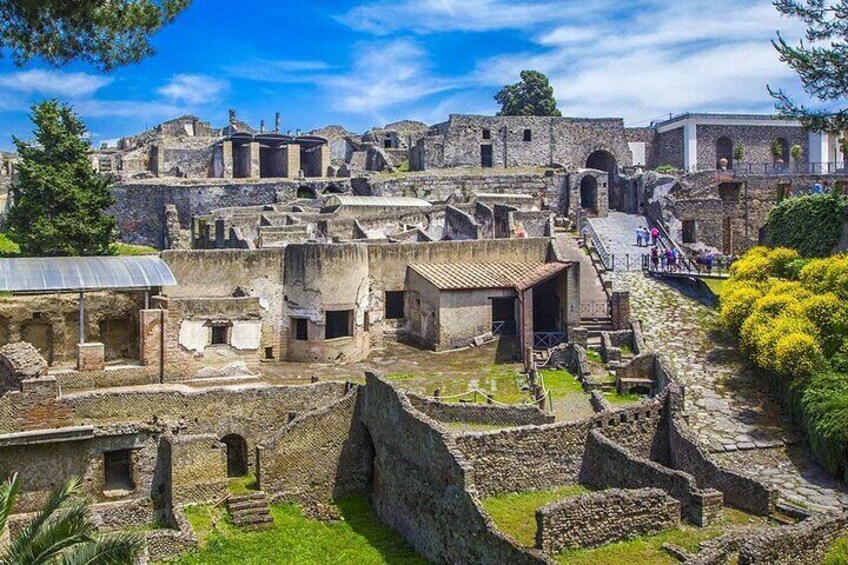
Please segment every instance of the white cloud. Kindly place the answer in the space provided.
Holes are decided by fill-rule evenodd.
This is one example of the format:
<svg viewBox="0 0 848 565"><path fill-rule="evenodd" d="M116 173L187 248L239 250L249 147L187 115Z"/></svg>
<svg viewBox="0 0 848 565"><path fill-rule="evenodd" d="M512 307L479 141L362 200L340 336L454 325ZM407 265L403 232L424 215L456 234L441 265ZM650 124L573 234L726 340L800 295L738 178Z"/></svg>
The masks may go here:
<svg viewBox="0 0 848 565"><path fill-rule="evenodd" d="M220 94L228 88L228 82L205 75L195 74L175 74L167 84L157 90L157 93L174 103L182 103L190 106L206 104L217 101Z"/></svg>
<svg viewBox="0 0 848 565"><path fill-rule="evenodd" d="M478 85L494 88L515 81L522 69L536 69L550 76L563 114L587 116L620 116L631 122L687 110L744 111L771 111L773 104L766 90L766 84L783 85L791 82L793 73L779 58L769 41L778 29L791 36L801 33L797 23L781 18L768 0L740 3L729 0L693 0L682 3L659 4L638 10L625 21L618 20L589 27L574 26L570 23L538 31L532 40L542 48L530 52L510 53L479 61L472 75Z"/></svg>
<svg viewBox="0 0 848 565"><path fill-rule="evenodd" d="M225 67L225 72L232 76L251 80L276 83L296 83L313 82L316 73L325 72L331 70L331 66L325 62L317 60L277 60L257 58L243 61L238 64Z"/></svg>
<svg viewBox="0 0 848 565"><path fill-rule="evenodd" d="M0 75L0 88L6 89L18 92L45 95L52 95L70 98L76 98L89 96L111 83L113 78L79 72L72 73L54 70L33 69L31 70L23 71Z"/></svg>
<svg viewBox="0 0 848 565"><path fill-rule="evenodd" d="M353 52L355 57L353 67L342 75L327 75L315 77L314 81L326 90L331 103L338 111L354 113L371 113L378 117L381 111L403 104L413 102L430 95L454 89L460 85L461 80L441 78L433 75L430 70L426 52L416 43L407 39L399 39L388 42L380 41L358 45Z"/></svg>
<svg viewBox="0 0 848 565"><path fill-rule="evenodd" d="M576 2L493 0L385 0L358 5L336 19L357 30L380 35L406 30L418 33L430 33L456 31L489 31L507 29L523 29L557 20L586 17L593 13L599 12L614 4L613 0L594 0L590 3Z"/></svg>

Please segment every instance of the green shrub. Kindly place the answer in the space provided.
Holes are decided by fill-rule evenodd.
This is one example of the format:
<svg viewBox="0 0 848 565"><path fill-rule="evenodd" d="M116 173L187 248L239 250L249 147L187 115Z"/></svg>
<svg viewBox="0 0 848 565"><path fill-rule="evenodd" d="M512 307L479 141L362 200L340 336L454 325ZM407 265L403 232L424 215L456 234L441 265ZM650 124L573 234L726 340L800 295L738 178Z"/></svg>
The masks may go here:
<svg viewBox="0 0 848 565"><path fill-rule="evenodd" d="M735 280L756 281L763 282L768 279L771 273L771 265L765 256L758 256L754 255L750 256L746 255L745 257L734 262L730 268L730 274Z"/></svg>
<svg viewBox="0 0 848 565"><path fill-rule="evenodd" d="M786 278L797 280L799 279L801 270L814 259L810 258L801 258L790 262L787 264L785 270L786 274Z"/></svg>
<svg viewBox="0 0 848 565"><path fill-rule="evenodd" d="M662 174L678 174L682 171L673 166L664 164L656 167L655 172Z"/></svg>
<svg viewBox="0 0 848 565"><path fill-rule="evenodd" d="M823 565L848 565L848 535L846 535L836 542L836 543L830 550L825 557Z"/></svg>
<svg viewBox="0 0 848 565"><path fill-rule="evenodd" d="M846 453L848 453L848 374L831 372L817 375L813 377L803 393L801 403L805 413L805 421L810 443L815 455L830 472L837 474L846 474Z"/></svg>
<svg viewBox="0 0 848 565"><path fill-rule="evenodd" d="M811 195L785 199L770 211L766 226L766 233L769 241L772 245L787 247L797 250L802 256L823 256L829 254L840 238L844 221L848 210L848 198L833 193L824 195Z"/></svg>
<svg viewBox="0 0 848 565"><path fill-rule="evenodd" d="M797 250L784 247L778 247L769 251L766 257L769 263L770 272L772 276L786 277L788 273L788 265L794 261L801 258Z"/></svg>

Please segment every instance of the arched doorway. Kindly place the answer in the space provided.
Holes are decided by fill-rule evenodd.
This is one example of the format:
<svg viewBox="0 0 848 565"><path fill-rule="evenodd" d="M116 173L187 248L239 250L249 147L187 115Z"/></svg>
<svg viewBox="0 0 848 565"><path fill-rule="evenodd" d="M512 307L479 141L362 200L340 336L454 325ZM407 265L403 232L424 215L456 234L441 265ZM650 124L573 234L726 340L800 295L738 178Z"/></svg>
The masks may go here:
<svg viewBox="0 0 848 565"><path fill-rule="evenodd" d="M226 445L227 453L227 473L228 477L241 477L247 475L248 469L247 445L246 441L242 436L235 434L230 434L223 437L220 441Z"/></svg>
<svg viewBox="0 0 848 565"><path fill-rule="evenodd" d="M598 207L598 182L595 176L591 175L586 175L581 179L580 188L580 204L581 208L589 210L597 211Z"/></svg>
<svg viewBox="0 0 848 565"><path fill-rule="evenodd" d="M716 142L716 169L721 169L721 159L727 159L727 169L733 169L733 143L731 139L725 136L719 137Z"/></svg>
<svg viewBox="0 0 848 565"><path fill-rule="evenodd" d="M601 170L608 173L607 187L609 187L608 194L610 208L614 208L613 203L614 196L619 193L616 191L618 172L616 159L609 151L603 150L596 150L588 156L586 163L586 168Z"/></svg>

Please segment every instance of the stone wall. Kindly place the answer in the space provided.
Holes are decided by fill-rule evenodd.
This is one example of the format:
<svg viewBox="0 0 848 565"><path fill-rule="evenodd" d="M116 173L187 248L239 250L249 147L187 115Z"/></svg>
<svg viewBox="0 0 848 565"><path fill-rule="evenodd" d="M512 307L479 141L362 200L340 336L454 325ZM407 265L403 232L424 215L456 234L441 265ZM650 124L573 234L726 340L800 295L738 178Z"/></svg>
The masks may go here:
<svg viewBox="0 0 848 565"><path fill-rule="evenodd" d="M773 142L778 138L784 138L787 142L787 150L796 144L803 146L803 156L809 155L808 148L808 136L806 130L800 127L764 125L751 126L713 125L696 125L697 143L697 162L699 170L718 169L717 140L722 137L728 137L731 142L731 147L735 148L740 142L744 148L744 162L759 164L773 165L775 161L771 148ZM787 154L786 165L792 158Z"/></svg>
<svg viewBox="0 0 848 565"><path fill-rule="evenodd" d="M437 399L427 398L411 394L406 394L412 405L419 411L436 421L441 422L516 426L549 424L554 422L555 416L544 412L534 405L517 405L509 406L490 404L466 403L454 403L442 402Z"/></svg>
<svg viewBox="0 0 848 565"><path fill-rule="evenodd" d="M273 500L279 500L320 502L357 493L367 493L370 486L373 449L365 429L359 421L358 403L360 388L353 386L348 394L341 399L323 408L297 416L286 424L281 423L282 429L260 444L257 450L258 478L261 489L270 495Z"/></svg>
<svg viewBox="0 0 848 565"><path fill-rule="evenodd" d="M17 342L4 345L0 348L0 392L4 390L18 390L21 385L21 381L45 376L47 372L47 363L34 346L26 342Z"/></svg>
<svg viewBox="0 0 848 565"><path fill-rule="evenodd" d="M180 434L164 438L166 455L161 463L169 472L170 503L174 505L181 505L189 503L217 503L227 494L227 454L225 446L215 434L198 434L194 435Z"/></svg>
<svg viewBox="0 0 848 565"><path fill-rule="evenodd" d="M362 395L362 421L367 429L374 447L374 466L371 495L372 503L378 517L401 534L418 552L430 561L441 563L473 563L552 564L551 560L538 552L520 547L516 542L497 531L477 499L477 493L467 465L455 447L450 435L436 423L414 409L406 397L387 383L369 374Z"/></svg>
<svg viewBox="0 0 848 565"><path fill-rule="evenodd" d="M536 511L536 547L550 553L558 553L568 549L599 547L606 544L639 535L649 535L680 525L681 504L660 489L645 488L632 490L615 489L574 497L547 505Z"/></svg>
<svg viewBox="0 0 848 565"><path fill-rule="evenodd" d="M474 240L481 239L481 228L470 214L453 206L446 207L445 222L445 238L449 240Z"/></svg>
<svg viewBox="0 0 848 565"><path fill-rule="evenodd" d="M655 167L666 165L681 170L684 168L684 132L683 127L678 128L657 134L655 149Z"/></svg>
<svg viewBox="0 0 848 565"><path fill-rule="evenodd" d="M637 456L609 439L599 430L593 430L590 434L587 442L581 477L584 482L598 488L614 487L627 489L651 487L660 488L682 503L683 515L690 521L700 526L712 524L719 516L722 506L722 493L714 490L701 490L692 476L680 471L670 469L650 460Z"/></svg>

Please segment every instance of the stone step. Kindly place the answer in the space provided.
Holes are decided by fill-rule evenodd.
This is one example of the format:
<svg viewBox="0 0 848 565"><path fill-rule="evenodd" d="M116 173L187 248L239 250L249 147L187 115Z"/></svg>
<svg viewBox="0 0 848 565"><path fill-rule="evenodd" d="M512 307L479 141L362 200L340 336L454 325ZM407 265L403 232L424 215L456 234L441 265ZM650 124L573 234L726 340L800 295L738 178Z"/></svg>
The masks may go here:
<svg viewBox="0 0 848 565"><path fill-rule="evenodd" d="M265 501L266 497L265 493L261 491L257 491L252 493L240 495L232 495L227 499L229 504L247 501L250 500L261 500Z"/></svg>
<svg viewBox="0 0 848 565"><path fill-rule="evenodd" d="M256 508L263 508L267 507L267 501L260 499L253 499L249 500L228 503L228 508L233 512L247 509Z"/></svg>
<svg viewBox="0 0 848 565"><path fill-rule="evenodd" d="M266 503L262 503L257 505L249 506L241 506L237 508L229 507L231 514L236 515L242 515L260 513L268 513L268 507Z"/></svg>
<svg viewBox="0 0 848 565"><path fill-rule="evenodd" d="M268 513L260 515L250 515L236 518L235 516L233 519L233 524L239 527L249 526L254 527L262 525L269 525L273 522L273 518Z"/></svg>

